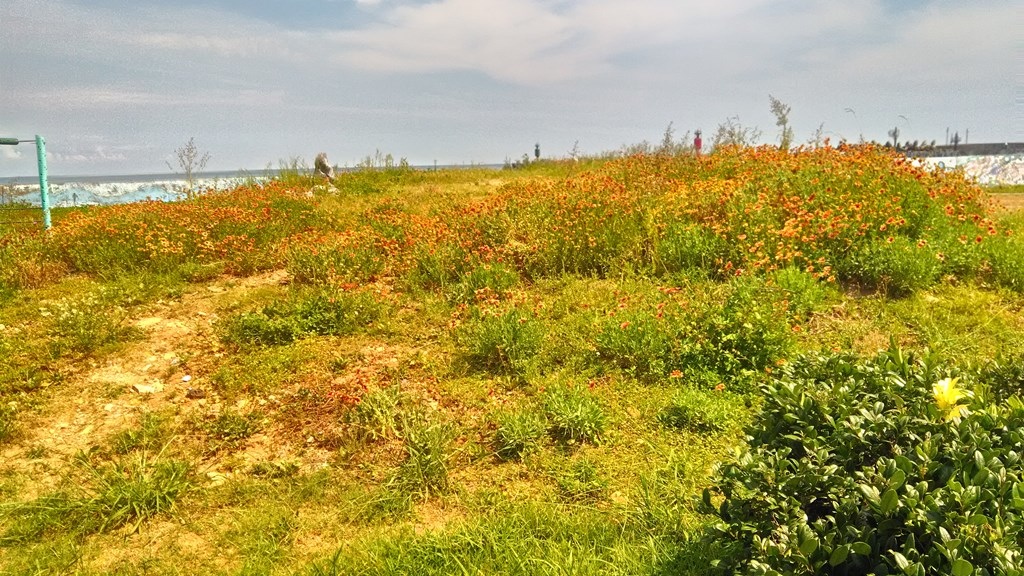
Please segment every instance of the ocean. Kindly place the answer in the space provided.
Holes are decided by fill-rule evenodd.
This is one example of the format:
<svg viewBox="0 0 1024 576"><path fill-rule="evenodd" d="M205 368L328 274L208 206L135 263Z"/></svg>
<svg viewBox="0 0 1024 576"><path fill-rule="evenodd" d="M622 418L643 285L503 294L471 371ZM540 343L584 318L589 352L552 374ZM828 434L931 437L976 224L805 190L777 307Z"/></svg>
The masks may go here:
<svg viewBox="0 0 1024 576"><path fill-rule="evenodd" d="M50 176L48 180L50 207L121 204L146 200L167 201L179 200L185 196L186 180L182 175L169 173L107 176ZM219 190L228 189L252 180L263 181L277 174L277 170L204 172L193 178L196 190ZM27 203L37 206L41 204L38 178L28 177L12 178L0 178L0 205L14 203Z"/></svg>

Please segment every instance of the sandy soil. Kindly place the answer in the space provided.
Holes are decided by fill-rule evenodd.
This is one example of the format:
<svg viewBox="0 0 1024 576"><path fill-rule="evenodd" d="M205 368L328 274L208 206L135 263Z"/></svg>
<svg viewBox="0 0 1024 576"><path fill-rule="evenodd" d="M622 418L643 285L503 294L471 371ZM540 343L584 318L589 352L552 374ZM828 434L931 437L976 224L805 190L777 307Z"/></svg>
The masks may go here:
<svg viewBox="0 0 1024 576"><path fill-rule="evenodd" d="M1024 193L1002 193L991 195L993 199L1007 209L1013 211L1024 210Z"/></svg>

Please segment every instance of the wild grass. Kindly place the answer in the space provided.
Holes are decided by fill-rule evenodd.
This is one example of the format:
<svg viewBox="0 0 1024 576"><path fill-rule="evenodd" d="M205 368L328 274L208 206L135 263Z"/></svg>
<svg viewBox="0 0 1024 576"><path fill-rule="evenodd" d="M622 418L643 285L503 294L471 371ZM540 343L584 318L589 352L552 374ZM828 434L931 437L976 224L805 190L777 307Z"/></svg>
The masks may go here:
<svg viewBox="0 0 1024 576"><path fill-rule="evenodd" d="M79 465L79 477L64 490L50 493L28 502L8 503L3 512L5 530L0 537L0 545L8 546L66 534L79 537L128 525L133 532L148 518L173 510L177 500L193 487L191 467L182 461L142 454L137 456L119 459L111 463L97 464L84 460Z"/></svg>

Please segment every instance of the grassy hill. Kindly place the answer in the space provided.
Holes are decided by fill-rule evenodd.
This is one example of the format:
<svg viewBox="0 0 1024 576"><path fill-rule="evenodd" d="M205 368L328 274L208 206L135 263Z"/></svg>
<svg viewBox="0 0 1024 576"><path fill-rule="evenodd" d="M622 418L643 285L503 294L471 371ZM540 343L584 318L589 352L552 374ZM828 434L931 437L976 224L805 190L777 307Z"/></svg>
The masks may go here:
<svg viewBox="0 0 1024 576"><path fill-rule="evenodd" d="M770 444L765 426L813 419L799 408L832 395L811 389L840 375L859 386L880 365L888 383L842 393L856 400L878 397L885 410L856 426L867 431L915 415L883 436L894 459L921 425L931 438L976 425L976 417L1017 418L1012 398L1024 387L1024 217L995 206L986 193L956 173L928 172L879 148L853 147L783 152L767 148L723 150L707 157L641 156L590 162L538 162L516 171L372 169L341 175L333 186L290 171L274 181L172 202L61 211L49 233L9 232L0 237L0 570L11 574L491 574L708 574L712 562L753 573L774 554L809 574L827 565L856 567L857 554L899 569L903 560L962 573L965 564L1009 574L1000 546L1021 534L1017 513L961 521L950 511L944 530L1000 524L999 532L962 535L963 550L928 560L933 543L914 540L913 501L892 538L843 544L805 530L832 530L839 520L816 524L806 502L790 549L778 532L754 546L760 525L720 506L736 497L737 449ZM931 388L943 378L956 378L972 396L953 400L952 421L936 410ZM848 475L867 478L861 510L898 514L871 493L874 461L857 462ZM1015 502L1021 464L1005 459L1010 481L991 501ZM900 498L911 498L891 470L883 479Z"/></svg>

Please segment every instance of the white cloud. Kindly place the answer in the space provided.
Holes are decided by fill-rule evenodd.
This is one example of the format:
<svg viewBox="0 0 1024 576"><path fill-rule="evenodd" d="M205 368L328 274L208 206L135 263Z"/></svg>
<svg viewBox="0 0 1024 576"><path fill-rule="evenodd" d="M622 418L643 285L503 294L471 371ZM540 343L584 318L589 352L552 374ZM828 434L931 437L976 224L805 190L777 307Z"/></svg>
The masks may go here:
<svg viewBox="0 0 1024 576"><path fill-rule="evenodd" d="M51 110L76 110L89 109L114 110L135 107L198 107L221 106L272 107L284 104L285 94L280 90L261 90L254 88L231 90L220 89L212 90L186 90L172 93L118 86L86 86L60 88L45 90L11 90L11 98L33 104L36 109Z"/></svg>
<svg viewBox="0 0 1024 576"><path fill-rule="evenodd" d="M387 11L383 22L365 28L335 33L326 38L326 46L335 50L334 60L350 67L381 72L414 73L459 70L476 71L505 82L532 85L541 85L601 76L612 77L627 68L618 60L635 58L627 67L635 73L651 62L675 62L677 74L685 69L697 69L724 75L744 74L789 51L813 50L814 45L840 35L853 35L869 31L882 12L878 0L855 3L834 1L798 2L780 6L767 0L724 0L719 2L666 0L518 0L442 0L425 4L404 4ZM663 75L666 70L650 69Z"/></svg>
<svg viewBox="0 0 1024 576"><path fill-rule="evenodd" d="M1012 73L1012 46L1018 42L1018 27L1007 24L1020 22L1021 10L1011 2L990 4L985 10L978 10L974 4L962 4L947 6L933 6L911 14L904 20L886 23L891 35L849 50L850 58L839 61L843 73L853 77L871 77L877 82L892 82L903 84L912 81L936 85L946 82L961 84L983 79L987 81L1000 70Z"/></svg>
<svg viewBox="0 0 1024 576"><path fill-rule="evenodd" d="M47 154L49 160L66 164L86 164L114 162L123 162L128 160L128 156L123 152L114 151L102 148L98 148L90 150L79 150L67 152L59 151L48 151Z"/></svg>
<svg viewBox="0 0 1024 576"><path fill-rule="evenodd" d="M335 56L336 61L352 67L389 72L430 72L442 70L475 70L502 80L527 82L531 80L577 76L580 72L577 67L592 68L581 72L591 72L594 66L565 49L574 32L567 18L545 8L542 3L534 1L509 2L500 0L444 0L440 2L416 6L399 6L388 14L386 23L359 30L341 32L332 36L340 50Z"/></svg>
<svg viewBox="0 0 1024 576"><path fill-rule="evenodd" d="M23 155L19 147L11 146L0 146L0 157L3 157L5 159L14 160L22 158Z"/></svg>
<svg viewBox="0 0 1024 576"><path fill-rule="evenodd" d="M237 152L238 164L294 155L309 140L332 142L354 157L378 145L413 157L421 146L428 155L497 160L521 139L546 138L561 129L567 150L578 136L586 148L606 149L636 138L654 138L670 119L694 128L733 115L769 128L767 94L772 93L793 105L795 121L828 122L828 129L881 138L892 114L911 116L915 127L948 125L949 111L972 107L971 131L985 123L1003 140L1012 132L1013 101L1019 8L1001 0L960 3L947 0L920 1L894 9L888 1L788 0L339 0L350 17L305 27L294 17L286 26L259 12L264 2L234 13L230 2L210 2L190 8L152 1L123 4L119 10L96 8L81 0L0 0L0 106L12 128L24 124L57 140L73 133L108 133L110 143L147 141L156 150L172 149L184 134L195 134L215 149L217 162L226 161L224 149ZM57 150L68 157L104 157L84 143L79 150ZM136 162L139 151L106 149L107 158L123 154ZM24 156L17 164L31 167L30 153ZM845 106L857 109L857 117L843 112Z"/></svg>

